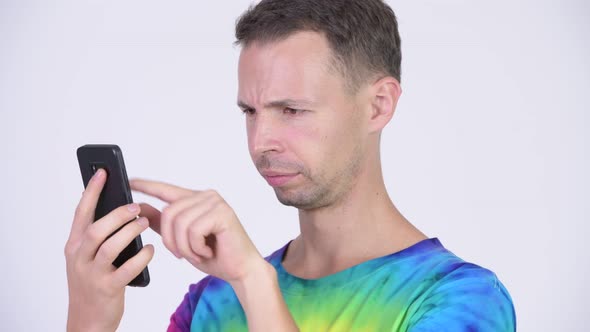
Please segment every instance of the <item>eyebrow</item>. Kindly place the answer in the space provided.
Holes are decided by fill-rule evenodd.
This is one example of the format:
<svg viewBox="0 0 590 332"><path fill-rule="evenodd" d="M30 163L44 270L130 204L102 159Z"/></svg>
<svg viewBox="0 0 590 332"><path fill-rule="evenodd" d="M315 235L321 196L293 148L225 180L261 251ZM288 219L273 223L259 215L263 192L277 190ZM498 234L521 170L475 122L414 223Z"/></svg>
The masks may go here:
<svg viewBox="0 0 590 332"><path fill-rule="evenodd" d="M290 99L282 99L280 100L272 101L264 105L265 108L273 108L294 107L308 107L312 105L312 103L308 101L304 100ZM246 109L253 109L255 108L240 100L238 100L237 104L239 108Z"/></svg>

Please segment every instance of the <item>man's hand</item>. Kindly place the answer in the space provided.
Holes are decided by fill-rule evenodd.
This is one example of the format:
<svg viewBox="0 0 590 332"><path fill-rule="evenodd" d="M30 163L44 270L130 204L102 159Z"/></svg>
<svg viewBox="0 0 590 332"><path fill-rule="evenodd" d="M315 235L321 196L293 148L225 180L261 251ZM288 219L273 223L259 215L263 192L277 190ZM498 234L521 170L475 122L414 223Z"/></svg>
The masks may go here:
<svg viewBox="0 0 590 332"><path fill-rule="evenodd" d="M211 190L203 191L191 190L160 182L134 179L129 182L132 189L157 198L169 204L161 212L146 203L141 204L142 215L150 219L150 226L162 236L164 245L178 258L184 258L201 271L225 280L229 283L243 282L248 276L253 276L267 264L257 250L245 231L233 210L217 192Z"/></svg>
<svg viewBox="0 0 590 332"><path fill-rule="evenodd" d="M161 212L147 204L141 204L142 216L149 218L151 227L162 236L165 246L179 258L184 258L201 271L225 280L232 286L246 314L249 331L299 331L282 296L274 267L264 260L251 241L232 209L219 194L213 191L195 191L159 182L135 179L129 182L132 189L158 198L170 204Z"/></svg>
<svg viewBox="0 0 590 332"><path fill-rule="evenodd" d="M106 180L106 173L99 169L89 182L77 207L69 237L65 249L69 294L69 303L67 331L115 331L123 315L125 286L141 272L152 258L154 251L153 246L147 245L141 251L118 268L111 264L126 246L148 226L148 220L144 217L124 225L140 213L139 205L135 204L120 207L93 223L97 202ZM112 236L108 237L123 225L125 226Z"/></svg>

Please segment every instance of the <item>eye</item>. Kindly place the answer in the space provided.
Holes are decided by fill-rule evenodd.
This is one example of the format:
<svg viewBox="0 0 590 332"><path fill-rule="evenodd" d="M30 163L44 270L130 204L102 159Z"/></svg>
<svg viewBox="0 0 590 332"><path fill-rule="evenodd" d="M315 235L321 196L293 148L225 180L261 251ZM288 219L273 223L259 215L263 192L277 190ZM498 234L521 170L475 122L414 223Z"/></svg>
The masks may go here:
<svg viewBox="0 0 590 332"><path fill-rule="evenodd" d="M297 115L303 112L303 110L291 108L289 107L287 107L283 109L283 113L289 115Z"/></svg>
<svg viewBox="0 0 590 332"><path fill-rule="evenodd" d="M254 115L255 113L255 109L249 108L244 108L243 110L242 108L242 113L246 115Z"/></svg>

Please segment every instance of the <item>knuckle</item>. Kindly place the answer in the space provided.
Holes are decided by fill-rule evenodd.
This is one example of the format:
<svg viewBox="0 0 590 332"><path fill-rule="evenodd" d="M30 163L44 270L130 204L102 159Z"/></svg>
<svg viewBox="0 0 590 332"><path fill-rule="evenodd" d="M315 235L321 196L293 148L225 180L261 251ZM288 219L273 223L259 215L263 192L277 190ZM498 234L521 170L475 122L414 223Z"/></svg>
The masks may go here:
<svg viewBox="0 0 590 332"><path fill-rule="evenodd" d="M102 242L103 238L98 228L94 224L89 226L86 233L85 234L86 239L94 243Z"/></svg>
<svg viewBox="0 0 590 332"><path fill-rule="evenodd" d="M144 229L138 222L134 221L126 225L125 227L128 227L129 237L129 242L133 241L132 240L132 238L134 238L141 234L144 230Z"/></svg>
<svg viewBox="0 0 590 332"><path fill-rule="evenodd" d="M128 216L135 214L128 210L127 204L119 207L115 210L118 216L123 217L130 217Z"/></svg>
<svg viewBox="0 0 590 332"><path fill-rule="evenodd" d="M124 264L118 268L118 270L122 275L127 276L131 274L130 264Z"/></svg>
<svg viewBox="0 0 590 332"><path fill-rule="evenodd" d="M215 192L216 193L212 195L208 197L208 198L206 201L209 206L215 208L224 203L225 202L222 196Z"/></svg>
<svg viewBox="0 0 590 332"><path fill-rule="evenodd" d="M165 237L164 239L163 237L163 243L164 245L168 250L173 251L174 249L172 241L169 237Z"/></svg>
<svg viewBox="0 0 590 332"><path fill-rule="evenodd" d="M204 191L204 194L211 198L213 198L219 196L218 192L216 190L212 189L208 189Z"/></svg>
<svg viewBox="0 0 590 332"><path fill-rule="evenodd" d="M114 261L118 253L115 253L111 245L107 242L105 242L99 249L96 255L99 260L111 263Z"/></svg>
<svg viewBox="0 0 590 332"><path fill-rule="evenodd" d="M74 214L74 218L79 218L85 214L87 210L84 205L80 203L81 204L78 204L75 210Z"/></svg>
<svg viewBox="0 0 590 332"><path fill-rule="evenodd" d="M206 212L207 215L213 215L213 216L223 212L223 208L225 205L224 201L221 199L215 199L208 202L208 206Z"/></svg>
<svg viewBox="0 0 590 332"><path fill-rule="evenodd" d="M196 240L193 239L200 237L201 236L201 232L200 228L198 224L194 224L190 226L189 227L187 230L188 235L191 240L191 243Z"/></svg>
<svg viewBox="0 0 590 332"><path fill-rule="evenodd" d="M104 217L110 220L109 224L110 223L112 222L118 225L120 225L133 219L134 214L129 211L126 205L119 207L108 214Z"/></svg>
<svg viewBox="0 0 590 332"><path fill-rule="evenodd" d="M160 217L161 221L164 222L168 220L170 216L171 211L170 206L169 204L168 206L164 207L161 212Z"/></svg>
<svg viewBox="0 0 590 332"><path fill-rule="evenodd" d="M176 216L175 221L175 225L177 225L176 227L183 225L187 223L190 223L191 216L191 212L190 209L185 209L185 210L181 212Z"/></svg>
<svg viewBox="0 0 590 332"><path fill-rule="evenodd" d="M64 254L66 258L67 260L75 254L75 250L73 245L69 240L64 247Z"/></svg>
<svg viewBox="0 0 590 332"><path fill-rule="evenodd" d="M224 205L225 203L226 202L222 199L217 200L213 201L211 205L212 205L212 209L216 209Z"/></svg>

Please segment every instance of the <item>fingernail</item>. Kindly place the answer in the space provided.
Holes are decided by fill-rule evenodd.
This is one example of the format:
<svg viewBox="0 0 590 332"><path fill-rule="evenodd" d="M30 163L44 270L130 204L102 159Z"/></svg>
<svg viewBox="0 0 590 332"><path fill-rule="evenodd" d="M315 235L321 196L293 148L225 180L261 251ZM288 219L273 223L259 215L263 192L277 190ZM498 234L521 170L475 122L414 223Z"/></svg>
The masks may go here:
<svg viewBox="0 0 590 332"><path fill-rule="evenodd" d="M101 177L103 172L101 168L97 169L93 177L96 179L99 179Z"/></svg>
<svg viewBox="0 0 590 332"><path fill-rule="evenodd" d="M128 205L128 210L131 212L138 212L139 210L139 206L135 203Z"/></svg>
<svg viewBox="0 0 590 332"><path fill-rule="evenodd" d="M150 226L149 225L148 219L144 217L140 217L137 221L139 225L140 225L145 228L146 227Z"/></svg>

